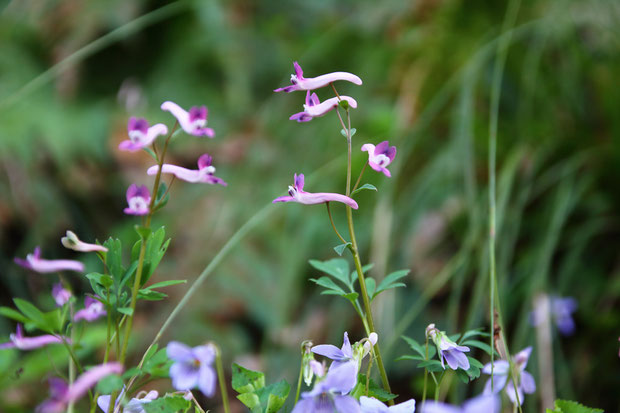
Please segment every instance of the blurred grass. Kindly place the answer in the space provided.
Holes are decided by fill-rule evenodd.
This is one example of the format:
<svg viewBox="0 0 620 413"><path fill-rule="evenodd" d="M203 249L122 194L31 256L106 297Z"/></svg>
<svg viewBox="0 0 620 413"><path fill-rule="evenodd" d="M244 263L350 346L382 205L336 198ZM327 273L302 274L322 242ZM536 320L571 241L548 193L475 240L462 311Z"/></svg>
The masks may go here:
<svg viewBox="0 0 620 413"><path fill-rule="evenodd" d="M346 148L336 118L330 115L303 125L286 119L301 108L302 94L276 95L271 90L287 83L293 60L299 60L307 76L339 70L357 73L364 81L364 86L338 85L340 93L353 95L361 105L352 113L357 145L389 139L399 150L390 181L368 171L364 179L380 188L378 193L360 193L359 237L364 259L376 261L375 277L400 268L412 268L408 287L377 301L381 341L391 346L387 359L397 393L420 397L419 375L405 362L389 362L406 350L398 338L401 332L420 339L429 321L452 332L488 324L487 189L487 129L494 54L507 2L459 1L245 1L115 1L110 3L51 1L7 2L0 15L0 148L1 304L10 305L10 296L45 298L52 280L24 272L11 262L41 244L45 257L72 257L58 242L66 229L74 229L84 240L103 239L111 234L132 243L134 221L122 215L124 193L130 182L147 183L148 156L120 154L115 147L125 136L125 121L130 115L171 123L158 105L169 98L184 106L207 103L217 138L208 142L183 135L173 143L172 160L190 166L204 150L213 155L219 175L231 184L226 189L175 183L166 213L156 219L174 239L157 277L195 278L236 230L287 188L294 172L308 174L328 163L328 170L306 184L311 191L340 191L344 184L344 167L337 166ZM620 90L616 83L620 69L619 6L617 2L540 0L522 4L506 63L499 106L497 206L497 267L502 306L513 352L535 343L527 319L534 294L542 290L578 298L577 336L555 340L558 395L612 411L617 408L613 395L620 384L616 370L620 288L617 178L620 174ZM273 205L273 211L226 256L165 336L195 344L214 338L227 350L226 357L263 367L271 378L296 379L298 344L302 339L338 343L345 328L357 339L363 332L348 304L320 295L307 279L315 275L306 260L333 258L332 246L337 244L323 208ZM167 303L143 305L134 357L139 356L186 288L172 286ZM21 392L36 391L40 377L27 357L1 356L3 371L32 370L32 388L22 386ZM0 411L20 411L14 399L15 385L0 391ZM537 411L537 395L526 399L525 411ZM14 327L2 319L0 329L5 337ZM457 399L473 393L462 388L449 396ZM358 171L366 159L359 152L354 159ZM73 278L74 289L85 290L86 282ZM343 211L335 209L336 221L343 225ZM528 367L536 375L536 362Z"/></svg>

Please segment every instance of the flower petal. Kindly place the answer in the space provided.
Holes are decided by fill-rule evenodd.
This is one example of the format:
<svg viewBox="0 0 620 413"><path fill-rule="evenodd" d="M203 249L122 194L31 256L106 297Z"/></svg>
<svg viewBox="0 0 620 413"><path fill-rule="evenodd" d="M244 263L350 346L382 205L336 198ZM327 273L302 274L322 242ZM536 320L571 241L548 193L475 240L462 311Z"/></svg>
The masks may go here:
<svg viewBox="0 0 620 413"><path fill-rule="evenodd" d="M360 406L355 398L345 395L334 395L334 401L335 409L337 413L360 413Z"/></svg>
<svg viewBox="0 0 620 413"><path fill-rule="evenodd" d="M340 361L346 360L350 358L350 356L346 355L341 349L333 345L327 344L318 345L311 348L311 351L316 354L329 358L333 360Z"/></svg>
<svg viewBox="0 0 620 413"><path fill-rule="evenodd" d="M212 397L215 393L216 385L216 374L212 367L206 364L202 364L199 373L198 387L203 394L208 397Z"/></svg>
<svg viewBox="0 0 620 413"><path fill-rule="evenodd" d="M387 406L380 401L375 398L367 397L362 395L359 400L361 408L361 413L384 413L389 411Z"/></svg>
<svg viewBox="0 0 620 413"><path fill-rule="evenodd" d="M166 353L169 359L179 362L193 362L194 356L190 347L182 343L176 341L172 341L168 343L166 349Z"/></svg>
<svg viewBox="0 0 620 413"><path fill-rule="evenodd" d="M177 390L188 390L194 388L198 383L200 374L198 369L192 364L184 362L175 362L170 368L169 373L173 387Z"/></svg>

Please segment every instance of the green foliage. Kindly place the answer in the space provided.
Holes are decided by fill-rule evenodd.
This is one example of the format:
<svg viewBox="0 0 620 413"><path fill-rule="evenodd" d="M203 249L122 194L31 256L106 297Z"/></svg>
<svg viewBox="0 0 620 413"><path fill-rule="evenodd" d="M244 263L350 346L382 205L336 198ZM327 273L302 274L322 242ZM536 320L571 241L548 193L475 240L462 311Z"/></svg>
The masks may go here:
<svg viewBox="0 0 620 413"><path fill-rule="evenodd" d="M168 393L165 397L159 398L149 403L144 403L142 406L146 413L172 413L187 412L191 408L192 404L190 401L186 400L180 395L168 395Z"/></svg>
<svg viewBox="0 0 620 413"><path fill-rule="evenodd" d="M26 300L14 298L14 303L19 311L17 311L7 307L0 307L0 315L13 319L28 326L33 326L43 331L50 333L56 333L61 331L62 327L62 313L60 309L55 309L48 312L43 312L40 310L33 304Z"/></svg>
<svg viewBox="0 0 620 413"><path fill-rule="evenodd" d="M369 190L378 191L376 187L373 185L369 184L365 184L356 189L351 193L351 197L352 197L356 194L364 190Z"/></svg>
<svg viewBox="0 0 620 413"><path fill-rule="evenodd" d="M346 248L348 247L350 248L352 244L350 243L352 242L346 242L348 243L341 244L335 247L334 246L334 251L340 256L342 256L343 253Z"/></svg>
<svg viewBox="0 0 620 413"><path fill-rule="evenodd" d="M150 278L156 269L164 255L170 243L170 239L164 241L165 237L165 230L163 226L156 231L152 232L147 238L144 258L143 269L141 279L141 286L143 286ZM137 262L139 259L139 254L142 241L138 241L133 245L131 257L133 262Z"/></svg>
<svg viewBox="0 0 620 413"><path fill-rule="evenodd" d="M604 411L600 409L592 408L587 407L579 403L573 401L561 400L556 400L554 406L554 410L546 409L546 413L603 413Z"/></svg>
<svg viewBox="0 0 620 413"><path fill-rule="evenodd" d="M117 375L112 374L107 376L98 382L96 386L96 391L100 394L111 394L111 393L122 389L123 385L123 381L121 377Z"/></svg>
<svg viewBox="0 0 620 413"><path fill-rule="evenodd" d="M232 386L234 390L238 392L237 398L254 413L274 413L280 410L284 404L290 391L290 385L284 380L265 386L265 379L263 373L250 370L233 363L233 369Z"/></svg>
<svg viewBox="0 0 620 413"><path fill-rule="evenodd" d="M397 397L397 395L388 392L384 390L382 386L378 384L372 379L367 379L366 375L360 373L358 376L357 384L351 391L350 395L358 400L360 396L374 397L383 402L386 402L393 399ZM368 387L368 391L366 391L367 385Z"/></svg>

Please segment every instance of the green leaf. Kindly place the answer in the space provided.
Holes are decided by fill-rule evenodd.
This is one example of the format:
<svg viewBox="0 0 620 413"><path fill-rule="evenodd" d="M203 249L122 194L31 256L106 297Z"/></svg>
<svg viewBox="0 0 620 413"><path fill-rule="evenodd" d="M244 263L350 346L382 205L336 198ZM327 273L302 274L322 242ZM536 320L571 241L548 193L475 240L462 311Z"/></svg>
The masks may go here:
<svg viewBox="0 0 620 413"><path fill-rule="evenodd" d="M350 280L351 286L357 281L358 277L357 270L356 272L355 270L350 273ZM374 267L374 265L373 263L369 263L369 264L363 266L362 269L362 274L366 274L367 272L368 271Z"/></svg>
<svg viewBox="0 0 620 413"><path fill-rule="evenodd" d="M120 313L124 314L128 316L132 316L133 315L133 311L132 308L128 307L117 307L116 310Z"/></svg>
<svg viewBox="0 0 620 413"><path fill-rule="evenodd" d="M164 299L164 298L168 297L167 294L157 291L149 289L139 289L137 298L140 299L151 301L159 301Z"/></svg>
<svg viewBox="0 0 620 413"><path fill-rule="evenodd" d="M471 337L478 336L489 337L490 333L483 331L483 328L480 328L476 329L470 330L464 333L461 339L461 340L465 340Z"/></svg>
<svg viewBox="0 0 620 413"><path fill-rule="evenodd" d="M147 282L158 266L166 251L170 242L170 238L164 242L165 234L165 228L161 227L156 231L151 234L147 241L145 255L144 265L141 282L141 287Z"/></svg>
<svg viewBox="0 0 620 413"><path fill-rule="evenodd" d="M365 184L358 188L350 194L351 197L360 192L364 190L371 190L378 191L376 187L373 185L369 184Z"/></svg>
<svg viewBox="0 0 620 413"><path fill-rule="evenodd" d="M250 392L246 392L248 393L244 393L237 395L237 398L247 407L251 409L253 409L260 405L260 400L257 394Z"/></svg>
<svg viewBox="0 0 620 413"><path fill-rule="evenodd" d="M144 147L143 150L149 154L155 161L156 162L158 162L157 156L155 154L150 148L146 147Z"/></svg>
<svg viewBox="0 0 620 413"><path fill-rule="evenodd" d="M359 295L359 294L355 292L351 292L343 295L341 296L349 300L355 307L355 302L357 299Z"/></svg>
<svg viewBox="0 0 620 413"><path fill-rule="evenodd" d="M284 380L270 385L258 391L259 398L261 401L261 405L266 407L264 411L267 413L274 413L281 409L285 402L290 392L290 385Z"/></svg>
<svg viewBox="0 0 620 413"><path fill-rule="evenodd" d="M337 245L339 246L334 247L335 252L340 256L342 256L343 253L346 248L351 246L352 245L351 242L346 242L348 243Z"/></svg>
<svg viewBox="0 0 620 413"><path fill-rule="evenodd" d="M604 411L600 409L587 407L577 402L564 400L556 400L554 410L547 409L547 413L604 413Z"/></svg>
<svg viewBox="0 0 620 413"><path fill-rule="evenodd" d="M404 270L400 270L389 274L382 280L377 288L375 295L377 295L382 292L389 289L400 287L405 287L405 284L396 281L406 276L411 270L405 269Z"/></svg>
<svg viewBox="0 0 620 413"><path fill-rule="evenodd" d="M143 289L152 289L161 288L165 287L170 286L187 283L187 280L168 280L166 281L158 282L148 286Z"/></svg>
<svg viewBox="0 0 620 413"><path fill-rule="evenodd" d="M114 280L110 275L93 272L86 275L86 278L90 280L92 286L92 282L94 282L100 285L104 288L106 288L106 289L110 287L114 284Z"/></svg>
<svg viewBox="0 0 620 413"><path fill-rule="evenodd" d="M239 393L246 393L255 391L264 387L265 385L265 379L263 373L247 369L235 363L232 365L232 388Z"/></svg>
<svg viewBox="0 0 620 413"><path fill-rule="evenodd" d="M0 315L14 320L24 324L30 322L30 319L26 317L19 312L9 307L0 307Z"/></svg>
<svg viewBox="0 0 620 413"><path fill-rule="evenodd" d="M349 285L348 278L349 271L349 267L348 263L345 259L341 258L336 258L327 261L323 261L311 260L309 262L314 268L318 270L326 273L332 276L340 281L346 285Z"/></svg>
<svg viewBox="0 0 620 413"><path fill-rule="evenodd" d="M137 233L141 239L146 240L148 239L152 232L150 228L137 225L135 225L134 228Z"/></svg>
<svg viewBox="0 0 620 413"><path fill-rule="evenodd" d="M373 278L369 277L367 277L366 279L365 277L365 282L368 296L370 298L371 302L375 295L376 286L376 282Z"/></svg>
<svg viewBox="0 0 620 413"><path fill-rule="evenodd" d="M397 397L397 395L388 392L371 379L370 379L368 383L368 397L374 397L383 402L386 402L393 399ZM357 384L353 389L350 394L353 397L358 398L363 395L366 396L366 389L367 377L363 374L359 374Z"/></svg>
<svg viewBox="0 0 620 413"><path fill-rule="evenodd" d="M101 379L97 384L96 389L98 393L103 394L110 394L118 390L122 389L123 385L123 381L121 377L117 375L109 375Z"/></svg>
<svg viewBox="0 0 620 413"><path fill-rule="evenodd" d="M462 342L461 345L472 347L475 347L481 349L490 355L492 351L493 351L489 345L489 344L476 340L469 340Z"/></svg>
<svg viewBox="0 0 620 413"><path fill-rule="evenodd" d="M104 242L104 246L109 249L106 255L106 265L110 274L115 280L119 284L125 272L125 271L122 265L122 247L120 239L114 239L110 238Z"/></svg>
<svg viewBox="0 0 620 413"><path fill-rule="evenodd" d="M343 295L348 294L340 287L330 278L326 276L324 276L318 279L311 279L309 280L327 289L327 291L324 291L320 294L330 294ZM332 290L334 292L328 292Z"/></svg>
<svg viewBox="0 0 620 413"><path fill-rule="evenodd" d="M180 395L166 395L165 397L156 399L149 403L145 403L141 406L145 411L147 413L173 413L184 412L191 407L191 402L185 399Z"/></svg>
<svg viewBox="0 0 620 413"><path fill-rule="evenodd" d="M405 336L401 336L402 339L406 341L409 346L416 352L425 359L426 355L426 352L424 346L419 343L415 340L411 338Z"/></svg>
<svg viewBox="0 0 620 413"><path fill-rule="evenodd" d="M162 208L168 203L171 194L167 193L167 189L168 190L167 186L163 181L159 186L156 199L154 206L153 211L154 212ZM165 193L165 198L164 196Z"/></svg>
<svg viewBox="0 0 620 413"><path fill-rule="evenodd" d="M49 326L47 317L38 308L28 301L18 298L14 298L14 302L16 306L23 315L29 319L39 329L50 333L54 333L54 326Z"/></svg>

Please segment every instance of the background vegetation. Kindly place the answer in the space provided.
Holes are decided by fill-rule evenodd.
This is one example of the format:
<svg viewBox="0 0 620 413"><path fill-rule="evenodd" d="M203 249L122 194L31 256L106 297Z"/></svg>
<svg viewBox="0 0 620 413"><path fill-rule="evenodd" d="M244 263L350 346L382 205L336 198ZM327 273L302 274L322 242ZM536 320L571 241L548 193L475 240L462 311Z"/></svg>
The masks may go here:
<svg viewBox="0 0 620 413"><path fill-rule="evenodd" d="M269 379L297 380L300 341L340 343L343 329L359 339L364 331L346 301L322 295L308 279L316 276L307 259L330 259L338 242L331 230L324 208L269 204L290 185L294 171L308 174L307 187L327 191L343 191L345 143L334 114L301 125L286 119L301 108L303 94L275 95L272 90L287 83L293 60L299 60L308 76L339 70L354 72L365 81L362 87L341 85L339 92L354 96L361 105L353 113L356 145L388 139L399 148L391 179L367 172L367 179L380 190L361 194L357 218L363 258L376 264L371 273L378 278L396 269L411 268L406 288L376 299L377 322L394 389L400 394L421 398L421 375L410 362L393 360L407 351L401 333L422 340L424 327L432 321L450 333L488 326L487 187L487 150L491 73L507 2L440 0L199 1L109 0L27 0L0 2L0 305L11 305L12 296L33 299L52 307L51 278L28 273L12 263L13 256L23 256L40 244L47 258L75 257L58 242L67 228L89 241L115 235L129 243L135 238L133 219L122 214L128 184L150 182L143 171L152 163L147 154L129 155L115 148L126 136L126 119L133 115L170 123L158 105L170 99L184 106L207 104L216 139L178 138L171 152L174 162L191 166L202 152L210 152L227 189L175 183L169 205L156 219L174 240L155 278L195 278L242 225L259 214L250 230L227 255L166 336L195 345L211 338L221 344L229 361L266 371ZM541 291L578 298L577 333L570 338L554 337L557 396L612 411L617 410L620 273L619 249L620 103L620 3L602 0L540 0L521 3L504 72L499 113L497 262L502 302L512 351L536 343L528 318L534 295ZM62 349L30 353L0 352L0 411L29 412L42 395L50 358L62 365ZM137 359L187 286L171 287L169 300L140 308L133 354ZM473 386L456 385L448 400L456 401L482 390L482 379ZM96 332L82 349L84 358L98 360ZM539 411L537 395L526 398L526 412ZM0 318L0 337L14 330L13 323ZM76 292L88 289L86 279L70 279ZM535 347L528 369L538 378ZM361 151L355 158L358 169L366 161ZM336 210L336 219L343 223L343 211Z"/></svg>

